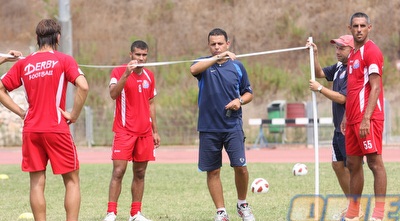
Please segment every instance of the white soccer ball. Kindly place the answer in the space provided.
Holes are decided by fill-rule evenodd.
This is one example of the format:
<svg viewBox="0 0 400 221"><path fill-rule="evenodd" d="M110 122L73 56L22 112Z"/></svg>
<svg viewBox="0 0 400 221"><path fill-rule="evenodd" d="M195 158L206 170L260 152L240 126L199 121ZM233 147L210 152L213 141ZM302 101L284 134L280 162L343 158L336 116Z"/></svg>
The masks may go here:
<svg viewBox="0 0 400 221"><path fill-rule="evenodd" d="M267 193L269 190L269 183L263 178L257 178L252 182L251 187L251 191L254 193Z"/></svg>
<svg viewBox="0 0 400 221"><path fill-rule="evenodd" d="M307 174L308 172L307 166L304 164L300 163L296 163L293 167L293 170L292 171L294 176L302 176Z"/></svg>

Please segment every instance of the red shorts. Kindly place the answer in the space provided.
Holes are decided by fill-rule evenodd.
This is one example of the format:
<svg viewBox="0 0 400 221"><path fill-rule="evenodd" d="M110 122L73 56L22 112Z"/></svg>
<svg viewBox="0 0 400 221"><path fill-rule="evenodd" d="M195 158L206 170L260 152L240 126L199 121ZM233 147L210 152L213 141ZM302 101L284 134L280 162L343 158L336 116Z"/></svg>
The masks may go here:
<svg viewBox="0 0 400 221"><path fill-rule="evenodd" d="M63 174L80 169L79 168L79 162L76 147L73 141L71 134L67 133L36 133L24 132L23 136L22 153L23 157L22 162L22 170L26 172L34 172L46 170L48 160L50 160L53 174Z"/></svg>
<svg viewBox="0 0 400 221"><path fill-rule="evenodd" d="M346 154L352 156L363 156L367 154L373 153L382 154L382 145L383 127L384 121L371 120L370 127L370 134L362 139L359 133L360 123L354 124L352 125L346 124L346 132L345 136L346 148Z"/></svg>
<svg viewBox="0 0 400 221"><path fill-rule="evenodd" d="M127 134L119 133L115 133L112 148L112 160L124 160L136 162L140 162L155 161L155 144L154 146L153 136L141 137L134 136Z"/></svg>

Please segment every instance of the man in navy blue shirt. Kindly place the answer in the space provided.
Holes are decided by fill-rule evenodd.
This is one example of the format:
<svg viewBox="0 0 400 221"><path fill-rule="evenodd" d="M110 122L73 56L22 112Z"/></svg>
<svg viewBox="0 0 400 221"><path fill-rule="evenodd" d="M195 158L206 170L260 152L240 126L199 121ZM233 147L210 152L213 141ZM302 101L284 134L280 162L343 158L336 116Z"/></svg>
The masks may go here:
<svg viewBox="0 0 400 221"><path fill-rule="evenodd" d="M208 46L211 53L211 56L201 58L190 67L190 71L193 76L197 78L199 87L198 104L199 108L198 127L200 143L199 146L199 161L198 166L200 171L207 171L207 183L210 194L217 210L215 217L215 221L230 221L225 207L222 184L220 178L220 169L222 166L222 149L225 148L230 160L230 165L234 168L236 189L238 194L237 211L243 221L255 221L253 214L246 200L247 194L249 177L245 153L245 138L243 130L242 114L242 110L241 106L250 102L253 98L252 90L250 84L247 73L242 63L236 60L236 55L229 51L230 43L226 32L222 29L216 28L211 31L208 35Z"/></svg>

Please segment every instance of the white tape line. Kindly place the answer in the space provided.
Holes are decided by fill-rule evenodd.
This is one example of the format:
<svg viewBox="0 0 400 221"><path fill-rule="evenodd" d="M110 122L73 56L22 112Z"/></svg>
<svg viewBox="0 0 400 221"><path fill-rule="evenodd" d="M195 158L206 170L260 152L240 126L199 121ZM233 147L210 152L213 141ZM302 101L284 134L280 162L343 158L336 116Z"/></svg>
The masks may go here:
<svg viewBox="0 0 400 221"><path fill-rule="evenodd" d="M15 58L15 56L8 54L0 53L0 57L13 58ZM24 59L26 57L21 56L17 58L21 59Z"/></svg>
<svg viewBox="0 0 400 221"><path fill-rule="evenodd" d="M144 63L132 65L133 66L141 66L145 67L150 66L158 66L165 65L182 63L191 62L195 62L209 60L217 60L214 58L206 58L204 59L186 60L177 61L163 62L156 62ZM121 67L125 67L128 65L120 65L116 66L106 65L79 65L80 67L99 68L110 68Z"/></svg>
<svg viewBox="0 0 400 221"><path fill-rule="evenodd" d="M276 53L291 51L307 49L309 47L299 47L295 48L282 49L267 51L252 53L244 54L240 55L236 55L236 57L240 58L241 57L249 57L251 56L262 55Z"/></svg>
<svg viewBox="0 0 400 221"><path fill-rule="evenodd" d="M150 66L159 66L163 65L176 64L181 63L188 62L190 61L173 61L169 62L157 62L147 63L137 64L134 66L141 66L145 67ZM121 67L125 67L128 65L120 65L116 66L106 65L79 65L80 67L97 68L110 68Z"/></svg>
<svg viewBox="0 0 400 221"><path fill-rule="evenodd" d="M309 47L299 47L295 48L292 48L282 49L267 51L251 53L246 54L236 55L237 58L255 56L269 54L284 52L300 50L306 49ZM189 60L172 61L166 62L153 62L140 64L140 66L146 67L149 66L157 66L174 64L191 62L195 62L209 60L214 60L216 59L212 57L210 58L201 59ZM81 64L80 67L97 68L108 68L123 67L127 67L123 65L89 65ZM14 56L7 54L0 53L0 56L3 57L14 58ZM25 57L20 56L19 59L24 59Z"/></svg>
<svg viewBox="0 0 400 221"><path fill-rule="evenodd" d="M237 58L254 56L261 55L276 53L291 51L302 50L309 48L307 47L298 47L296 48L292 48L275 50L267 51L252 53L237 55L236 56ZM157 66L174 64L192 62L196 62L208 60L216 60L216 58L211 57L209 58L202 59L188 60L172 61L168 62L157 62L145 63L139 65L144 67L151 66ZM121 67L121 65L116 66L106 65L79 65L80 67L97 68L110 68Z"/></svg>

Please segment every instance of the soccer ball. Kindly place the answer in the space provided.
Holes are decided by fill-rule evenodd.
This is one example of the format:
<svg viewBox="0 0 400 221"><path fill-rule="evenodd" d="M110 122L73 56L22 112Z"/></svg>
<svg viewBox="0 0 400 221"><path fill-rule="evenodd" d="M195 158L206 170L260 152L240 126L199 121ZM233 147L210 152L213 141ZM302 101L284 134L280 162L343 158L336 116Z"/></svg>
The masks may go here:
<svg viewBox="0 0 400 221"><path fill-rule="evenodd" d="M269 190L269 184L266 179L261 178L257 178L252 182L251 187L251 191L254 193L267 193Z"/></svg>
<svg viewBox="0 0 400 221"><path fill-rule="evenodd" d="M296 163L293 167L293 175L296 176L302 176L307 174L308 172L307 166L304 164L300 163Z"/></svg>

